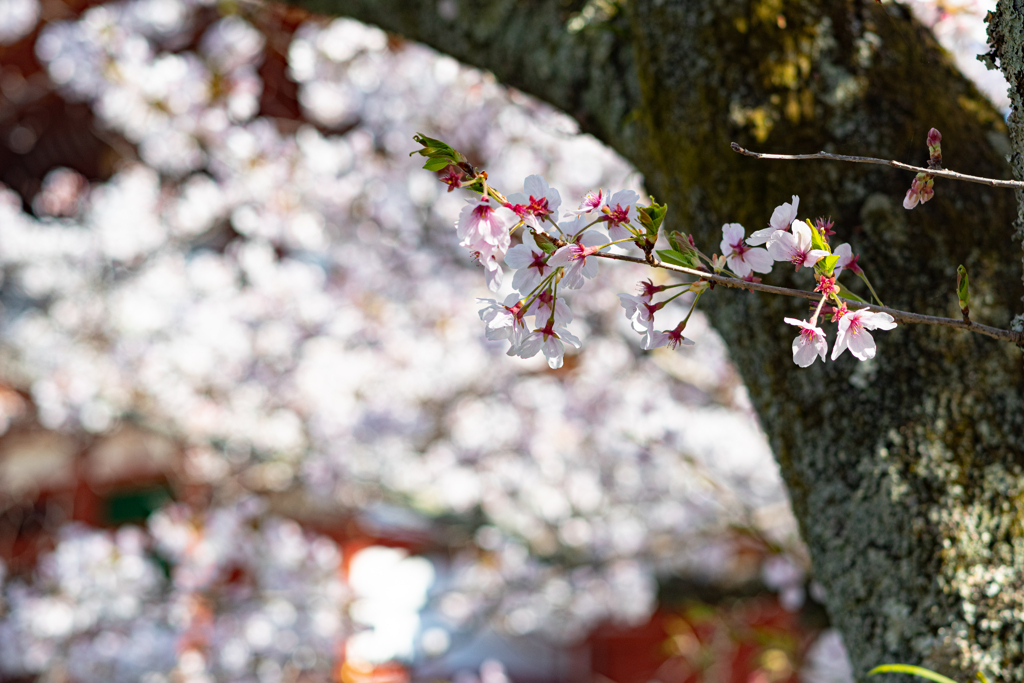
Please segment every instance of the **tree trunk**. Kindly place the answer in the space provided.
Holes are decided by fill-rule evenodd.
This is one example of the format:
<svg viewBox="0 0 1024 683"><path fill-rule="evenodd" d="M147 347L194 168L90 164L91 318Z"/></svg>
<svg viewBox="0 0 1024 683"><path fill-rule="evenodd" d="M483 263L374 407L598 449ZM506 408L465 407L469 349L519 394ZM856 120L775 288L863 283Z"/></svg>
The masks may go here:
<svg viewBox="0 0 1024 683"><path fill-rule="evenodd" d="M897 5L861 0L635 0L620 4L617 15L582 26L568 20L584 3L565 0L300 0L311 10L354 16L446 52L562 109L638 166L650 192L670 205L669 227L693 233L706 252L716 250L723 222L741 222L749 231L765 227L774 207L798 193L801 216L834 216L838 240L851 242L886 305L928 314L958 316L955 268L963 262L971 274L973 320L1006 328L1019 309L1022 290L1020 248L1014 244L1015 199L1011 191L938 180L935 200L908 212L900 203L914 176L887 168L816 162L762 162L731 153L729 142L774 153L827 151L894 158L920 165L927 159L925 136L932 125L942 132L945 165L960 172L1008 178L1006 129L999 114L953 66L929 32ZM863 363L849 356L802 371L792 363L790 344L796 333L782 317L806 317L805 301L722 290L702 299L741 372L776 453L833 622L842 630L857 675L889 661L920 664L964 680L979 669L1004 680L1024 680L1024 519L1022 361L1017 347L965 332L911 325L876 334L878 357ZM809 276L781 275L778 267L772 281L808 288ZM1020 21L1008 42L1020 54Z"/></svg>

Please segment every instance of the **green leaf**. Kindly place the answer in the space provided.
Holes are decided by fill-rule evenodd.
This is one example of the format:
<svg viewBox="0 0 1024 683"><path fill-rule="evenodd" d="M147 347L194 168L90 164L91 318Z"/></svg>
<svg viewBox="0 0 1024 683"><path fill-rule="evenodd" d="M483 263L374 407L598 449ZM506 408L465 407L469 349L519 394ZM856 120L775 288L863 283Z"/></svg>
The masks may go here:
<svg viewBox="0 0 1024 683"><path fill-rule="evenodd" d="M968 315L970 300L968 274L966 268L961 264L957 269L957 292L960 308L965 315Z"/></svg>
<svg viewBox="0 0 1024 683"><path fill-rule="evenodd" d="M869 302L848 290L843 284L837 283L840 291L840 296L847 299L858 302L867 304L871 302Z"/></svg>
<svg viewBox="0 0 1024 683"><path fill-rule="evenodd" d="M685 253L673 250L661 250L656 252L662 261L670 264L693 269L698 269L700 265L698 257L695 253Z"/></svg>
<svg viewBox="0 0 1024 683"><path fill-rule="evenodd" d="M545 253L550 254L557 250L557 246L550 236L543 233L532 231L533 236L536 243Z"/></svg>
<svg viewBox="0 0 1024 683"><path fill-rule="evenodd" d="M422 145L423 149L415 150L409 155L418 154L432 159L447 159L446 164L451 163L457 165L466 161L466 157L443 141L428 137L418 133L412 138L418 143Z"/></svg>
<svg viewBox="0 0 1024 683"><path fill-rule="evenodd" d="M647 240L653 243L656 239L660 228L668 209L667 205L658 205L651 196L651 205L647 207L637 206L638 214L638 220L644 228L649 238L654 238Z"/></svg>
<svg viewBox="0 0 1024 683"><path fill-rule="evenodd" d="M823 258L815 265L819 267L819 272L821 272L828 276L831 276L840 257L839 255L830 255Z"/></svg>
<svg viewBox="0 0 1024 683"><path fill-rule="evenodd" d="M806 221L810 228L812 240L812 249L818 249L826 251L831 254L831 249L826 241L825 242L817 228L813 225L808 218Z"/></svg>
<svg viewBox="0 0 1024 683"><path fill-rule="evenodd" d="M917 666L901 664L889 664L876 667L867 673L869 676L881 673L903 673L918 676L939 683L958 683L947 677L927 669Z"/></svg>
<svg viewBox="0 0 1024 683"><path fill-rule="evenodd" d="M435 172L440 171L450 165L450 161L447 159L438 157L428 159L423 168L429 171Z"/></svg>

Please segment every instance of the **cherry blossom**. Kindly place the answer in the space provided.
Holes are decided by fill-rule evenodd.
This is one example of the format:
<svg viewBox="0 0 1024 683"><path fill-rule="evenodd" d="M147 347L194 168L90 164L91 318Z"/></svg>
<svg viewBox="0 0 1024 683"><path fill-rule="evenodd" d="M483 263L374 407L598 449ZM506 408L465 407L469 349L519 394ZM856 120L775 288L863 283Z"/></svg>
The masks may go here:
<svg viewBox="0 0 1024 683"><path fill-rule="evenodd" d="M758 246L766 243L778 231L783 230L787 230L796 219L799 203L799 197L793 194L791 202L782 204L775 208L769 222L770 227L756 231L747 240L747 244L754 246Z"/></svg>
<svg viewBox="0 0 1024 683"><path fill-rule="evenodd" d="M579 215L588 214L594 211L599 211L603 208L605 200L603 189L589 192L585 195L578 208L570 211L571 214Z"/></svg>
<svg viewBox="0 0 1024 683"><path fill-rule="evenodd" d="M811 248L812 240L810 227L804 221L792 221L792 232L786 231L777 231L768 241L767 248L768 252L775 261L786 261L795 265L797 271L803 266L812 266L819 260L829 253L824 250Z"/></svg>
<svg viewBox="0 0 1024 683"><path fill-rule="evenodd" d="M501 218L497 216L494 205L488 197L468 200L468 205L462 209L456 226L458 236L461 240L460 245L474 251L487 252L496 252L504 255L510 244L510 236Z"/></svg>
<svg viewBox="0 0 1024 683"><path fill-rule="evenodd" d="M603 235L595 231L588 231L583 233L577 241L560 248L553 253L548 261L548 265L556 267L564 267L565 271L560 285L569 289L578 289L582 287L586 278L593 278L597 271L597 260L590 257L599 251L607 242Z"/></svg>
<svg viewBox="0 0 1024 683"><path fill-rule="evenodd" d="M646 333L653 321L654 314L663 307L664 303L653 304L650 296L645 293L638 295L619 293L620 304L625 310L626 317L630 319L634 330L640 333Z"/></svg>
<svg viewBox="0 0 1024 683"><path fill-rule="evenodd" d="M518 294L512 293L505 299L504 303L500 303L493 299L476 299L480 303L487 303L488 305L479 311L480 319L486 323L486 337L491 340L507 339L511 344L509 355L514 355L526 333L526 328L522 319L524 315L523 303L519 298Z"/></svg>
<svg viewBox="0 0 1024 683"><path fill-rule="evenodd" d="M545 179L539 175L530 175L524 182L524 192L508 195L506 207L514 212L523 223L537 231L545 232L544 221L548 216L556 215L561 203L561 199L557 190L550 187Z"/></svg>
<svg viewBox="0 0 1024 683"><path fill-rule="evenodd" d="M547 260L549 255L538 246L531 233L527 231L523 234L522 243L511 248L505 256L505 263L516 271L513 277L512 286L518 291L524 294L528 294L547 276L554 270L554 266L548 265Z"/></svg>
<svg viewBox="0 0 1024 683"><path fill-rule="evenodd" d="M485 268L488 288L492 291L498 291L502 281L502 271L498 261L504 255L510 244L510 236L501 218L496 215L495 208L488 197L484 197L472 200L462 209L457 224L457 234L461 240L460 245L469 249Z"/></svg>
<svg viewBox="0 0 1024 683"><path fill-rule="evenodd" d="M825 362L828 346L824 331L811 322L786 317L783 322L801 328L800 333L793 341L792 348L794 362L801 368L810 367L819 357Z"/></svg>
<svg viewBox="0 0 1024 683"><path fill-rule="evenodd" d="M833 254L840 257L834 268L834 275L837 279L844 269L848 269L855 274L859 274L863 271L857 263L859 256L852 253L852 248L848 243L844 243L833 249Z"/></svg>
<svg viewBox="0 0 1024 683"><path fill-rule="evenodd" d="M867 330L893 330L897 325L893 317L886 313L872 311L866 308L848 313L839 320L837 338L830 358L835 361L848 347L852 354L860 360L868 360L874 357L876 352L876 347L873 337Z"/></svg>
<svg viewBox="0 0 1024 683"><path fill-rule="evenodd" d="M685 322L681 322L677 327L671 330L658 331L654 331L652 326L648 328L642 346L646 350L667 346L674 350L681 346L693 346L695 342L683 336L683 330L685 326Z"/></svg>
<svg viewBox="0 0 1024 683"><path fill-rule="evenodd" d="M525 314L534 316L535 325L544 326L549 319L553 319L555 327L566 327L573 319L573 314L563 298L554 296L550 291L542 291L535 299Z"/></svg>
<svg viewBox="0 0 1024 683"><path fill-rule="evenodd" d="M931 175L924 173L918 173L912 182L911 188L908 190L903 203L905 209L912 209L919 203L924 203L930 200L934 195L934 180Z"/></svg>
<svg viewBox="0 0 1024 683"><path fill-rule="evenodd" d="M639 199L639 195L631 190L621 190L610 197L606 206L602 209L604 213L600 220L607 223L610 237L614 241L628 238L631 234L625 225L635 221L637 217L636 203Z"/></svg>
<svg viewBox="0 0 1024 683"><path fill-rule="evenodd" d="M547 360L549 367L553 369L559 368L563 365L564 343L568 343L576 348L580 348L581 344L579 339L563 327L557 327L554 320L550 320L542 327L537 329L524 339L516 355L524 359L534 356L538 351L542 351Z"/></svg>
<svg viewBox="0 0 1024 683"><path fill-rule="evenodd" d="M729 223L722 226L723 237L720 247L727 260L729 268L740 277L746 277L752 272L767 273L771 271L773 265L773 261L767 250L763 248L752 247L744 242L745 231L742 225L735 223Z"/></svg>

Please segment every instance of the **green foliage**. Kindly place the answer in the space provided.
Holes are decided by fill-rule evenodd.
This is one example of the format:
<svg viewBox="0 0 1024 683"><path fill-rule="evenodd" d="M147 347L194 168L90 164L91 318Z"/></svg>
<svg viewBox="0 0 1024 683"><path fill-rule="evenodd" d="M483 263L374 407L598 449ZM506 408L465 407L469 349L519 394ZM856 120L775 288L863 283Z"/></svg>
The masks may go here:
<svg viewBox="0 0 1024 683"><path fill-rule="evenodd" d="M638 220L645 229L649 242L653 244L656 240L662 223L669 207L665 204L660 205L655 202L653 197L651 197L651 205L646 207L637 205L638 216Z"/></svg>
<svg viewBox="0 0 1024 683"><path fill-rule="evenodd" d="M697 269L700 265L699 260L695 252L685 253L674 250L660 250L656 252L663 262L674 265L693 269Z"/></svg>
<svg viewBox="0 0 1024 683"><path fill-rule="evenodd" d="M428 158L423 168L429 171L435 172L440 171L450 165L459 166L466 163L466 157L443 141L427 137L422 134L418 133L414 137L415 141L423 146L423 149L413 151L409 155L419 154Z"/></svg>

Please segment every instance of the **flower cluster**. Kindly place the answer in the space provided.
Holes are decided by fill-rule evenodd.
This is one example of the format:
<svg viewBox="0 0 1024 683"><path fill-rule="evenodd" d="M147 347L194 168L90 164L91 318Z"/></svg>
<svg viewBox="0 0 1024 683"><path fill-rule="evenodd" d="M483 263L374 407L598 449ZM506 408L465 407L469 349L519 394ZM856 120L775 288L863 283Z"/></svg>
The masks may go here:
<svg viewBox="0 0 1024 683"><path fill-rule="evenodd" d="M850 312L839 294L858 300L856 296L840 288L837 280L844 269L859 276L874 292L849 244L845 243L832 248L828 238L834 234L832 221L821 218L814 222L796 219L800 198L794 195L791 201L776 207L767 228L755 232L744 242L744 229L738 224L723 225L722 249L727 267L738 277L748 277L752 271L769 273L773 262L790 262L798 271L803 267L814 268L815 290L822 296L809 320L785 318L786 323L800 328L800 333L793 341L793 361L801 367L809 367L819 357L825 361L829 346L824 331L817 323L825 302L830 300L835 303L833 322L838 322L838 332L830 359L835 360L847 349L860 360L867 360L874 357L876 350L875 342L868 330L891 330L897 325L891 315L865 308ZM767 247L761 250L755 246L762 244Z"/></svg>
<svg viewBox="0 0 1024 683"><path fill-rule="evenodd" d="M603 189L586 193L579 205L555 221L562 196L537 174L526 178L523 192L506 197L488 185L488 174L473 168L462 154L442 141L417 135L426 169L440 172L439 180L453 189L460 186L480 194L463 208L456 226L461 243L484 266L489 289L499 291L503 280L501 261L514 269L513 292L502 301L480 298L487 339L509 341L508 355L530 358L542 350L551 368L562 367L565 343L579 348L581 341L566 329L573 315L559 295L559 290L580 289L597 271L596 257L619 243L630 243L642 250L649 264L668 208L653 201L649 206L638 206L639 195L625 189L606 198ZM875 357L876 346L868 330L892 329L897 325L891 315L865 308L851 312L839 294L863 304L868 302L841 288L837 281L844 269L860 277L881 304L849 244L830 246L834 224L831 219L799 220L799 196L793 195L790 201L775 207L767 227L747 236L743 225L731 222L722 226L721 255L707 256L696 248L693 236L672 231L668 239L674 249L657 251L659 256L697 279L688 282L655 285L651 279L640 283L638 294L619 293L620 303L633 330L641 335L644 350L694 345L683 333L701 296L712 287L704 273L727 276L752 283L761 281L754 273L769 274L777 261L813 270L820 298L810 320L784 319L802 330L793 343L794 363L808 368L819 356L824 362L828 349L827 338L817 323L826 300L835 303L833 319L839 326L831 358L835 360L847 349L861 361ZM655 314L686 293L692 295L688 314L675 325L656 330ZM928 141L934 164L942 163L938 132L932 129ZM499 214L501 207L514 214L510 228ZM521 243L510 250L511 236L521 228ZM656 302L655 296L673 288L680 290ZM607 237L595 227L599 223L608 229Z"/></svg>
<svg viewBox="0 0 1024 683"><path fill-rule="evenodd" d="M504 196L488 186L486 173L474 173L472 177L462 180L460 167L472 170L459 153L440 141L418 136L425 149L420 152L429 158L426 168L443 168L439 179L452 189L457 186L477 191L481 196L469 200L461 212L456 227L460 242L484 268L488 289L498 292L504 280L502 262L515 270L511 285L516 290L501 302L494 299L479 299L485 306L479 313L485 323L487 339L509 341L508 355L529 358L542 351L552 369L562 367L566 343L579 349L581 341L566 328L574 317L559 291L579 289L598 272L595 254L605 251L618 241L627 241L641 235L633 223L636 219L638 195L630 190L617 193L605 202L603 190L589 193L578 207L557 218L562 196L539 175L531 175L524 180L524 191ZM597 227L597 223L605 223L613 237L617 234L626 236L613 241ZM510 249L513 234L518 232L520 243Z"/></svg>

